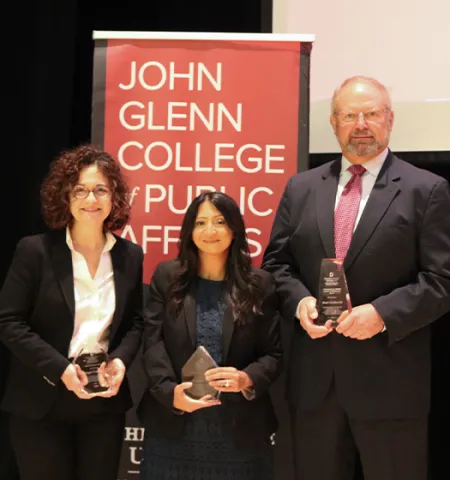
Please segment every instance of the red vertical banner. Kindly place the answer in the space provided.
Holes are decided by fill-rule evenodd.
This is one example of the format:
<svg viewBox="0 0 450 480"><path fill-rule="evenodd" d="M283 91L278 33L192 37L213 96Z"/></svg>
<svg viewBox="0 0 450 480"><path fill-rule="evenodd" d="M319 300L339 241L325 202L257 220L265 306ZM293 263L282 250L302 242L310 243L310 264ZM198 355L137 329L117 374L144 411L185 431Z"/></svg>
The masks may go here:
<svg viewBox="0 0 450 480"><path fill-rule="evenodd" d="M131 189L131 220L119 234L143 246L144 252L144 282L149 283L156 264L163 260L176 257L180 225L189 204L200 192L220 190L234 197L244 215L253 263L259 267L277 207L288 178L300 170L307 168L309 123L309 75L312 35L135 33L131 32L95 32L92 141L116 157L127 178ZM132 409L127 419L119 480L139 479L144 433ZM280 446L276 462L277 478L290 479L293 475L290 463L284 456L290 439L282 432L276 444ZM139 400L147 380L136 361L129 372L135 405Z"/></svg>
<svg viewBox="0 0 450 480"><path fill-rule="evenodd" d="M251 252L255 265L259 265L269 234L275 211L287 179L297 171L299 149L298 138L300 99L300 62L301 42L297 40L259 40L256 34L252 40L234 39L229 39L109 39L102 43L104 64L99 68L104 76L99 82L105 86L102 101L94 102L94 127L101 124L103 132L93 132L94 137L103 139L103 148L115 156L127 177L131 188L132 219L120 234L143 246L145 254L144 277L148 282L157 263L176 256L180 224L190 202L200 193L207 190L220 190L232 196L239 205L245 219Z"/></svg>

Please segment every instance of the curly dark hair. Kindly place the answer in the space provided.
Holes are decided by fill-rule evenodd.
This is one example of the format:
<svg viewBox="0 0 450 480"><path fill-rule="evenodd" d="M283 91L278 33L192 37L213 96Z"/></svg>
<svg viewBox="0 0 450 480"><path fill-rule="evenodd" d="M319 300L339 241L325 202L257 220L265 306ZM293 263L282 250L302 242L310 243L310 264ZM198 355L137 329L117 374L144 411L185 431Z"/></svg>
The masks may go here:
<svg viewBox="0 0 450 480"><path fill-rule="evenodd" d="M57 229L72 225L73 219L70 209L70 195L73 188L78 182L81 170L95 164L108 181L112 194L112 209L104 224L105 229L113 231L121 228L128 222L130 213L129 196L129 189L118 164L109 153L87 144L63 152L52 162L48 174L41 187L41 205L43 218L48 226L52 229Z"/></svg>
<svg viewBox="0 0 450 480"><path fill-rule="evenodd" d="M226 282L225 291L226 299L230 303L233 314L234 322L244 323L249 316L255 313L261 315L261 306L264 299L259 276L252 271L252 263L248 245L244 221L239 208L235 201L225 193L217 192L204 192L194 199L188 208L182 223L180 235L178 260L179 266L174 274L171 287L171 299L168 308L171 313L177 314L182 307L183 302L198 274L199 266L198 249L192 238L193 231L199 207L205 201L211 202L221 213L234 235L229 251L226 267Z"/></svg>

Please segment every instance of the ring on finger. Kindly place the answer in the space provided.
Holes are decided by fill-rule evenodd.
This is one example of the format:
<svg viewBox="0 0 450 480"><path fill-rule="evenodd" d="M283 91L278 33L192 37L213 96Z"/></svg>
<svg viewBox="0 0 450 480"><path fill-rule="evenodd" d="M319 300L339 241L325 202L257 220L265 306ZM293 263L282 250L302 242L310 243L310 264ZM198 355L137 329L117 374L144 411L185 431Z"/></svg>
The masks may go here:
<svg viewBox="0 0 450 480"><path fill-rule="evenodd" d="M228 378L225 382L225 387L228 388L230 387L230 381Z"/></svg>

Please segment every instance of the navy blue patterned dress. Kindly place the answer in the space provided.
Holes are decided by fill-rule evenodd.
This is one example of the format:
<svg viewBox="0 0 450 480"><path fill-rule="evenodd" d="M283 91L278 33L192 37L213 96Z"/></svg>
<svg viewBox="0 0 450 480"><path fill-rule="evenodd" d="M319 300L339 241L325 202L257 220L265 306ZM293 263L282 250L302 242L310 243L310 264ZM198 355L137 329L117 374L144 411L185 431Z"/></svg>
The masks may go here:
<svg viewBox="0 0 450 480"><path fill-rule="evenodd" d="M141 466L141 480L273 480L272 448L268 443L253 449L238 449L234 444L224 405L197 410L187 416L183 437L176 441L162 437L146 436L144 446L144 460ZM218 364L222 365L222 320L225 307L222 297L223 282L214 281L198 278L197 282L197 345L203 345L209 352Z"/></svg>

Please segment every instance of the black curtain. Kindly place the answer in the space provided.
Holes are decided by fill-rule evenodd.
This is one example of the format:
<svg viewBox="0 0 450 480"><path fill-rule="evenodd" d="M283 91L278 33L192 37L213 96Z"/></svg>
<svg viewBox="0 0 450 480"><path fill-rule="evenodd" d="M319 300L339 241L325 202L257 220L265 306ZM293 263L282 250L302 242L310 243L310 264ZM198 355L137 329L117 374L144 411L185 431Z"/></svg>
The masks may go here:
<svg viewBox="0 0 450 480"><path fill-rule="evenodd" d="M0 195L3 212L2 254L0 258L0 285L3 280L11 261L15 245L21 236L44 231L45 227L40 217L39 204L39 187L51 160L62 150L90 140L90 129L93 41L92 30L154 31L269 32L271 28L271 0L229 0L222 2L174 0L141 1L130 0L118 6L109 6L113 3L96 0L41 0L37 2L10 2L2 18L4 35L2 66L4 82L3 103L4 121L2 159L3 168ZM448 431L450 427L447 398L444 392L450 378L449 339L449 321L436 323L434 342L435 363L431 423L430 454L433 466L433 480L438 480L449 477L446 454L449 449ZM450 152L435 153L431 152L409 153L400 154L404 159L450 178ZM7 444L2 437L0 453L0 480L14 480L13 472L3 474L4 458L7 454ZM0 394L7 368L7 356L0 348ZM311 166L328 161L329 155L311 155ZM281 451L281 458L289 459L289 455ZM0 435L6 431L2 422Z"/></svg>

